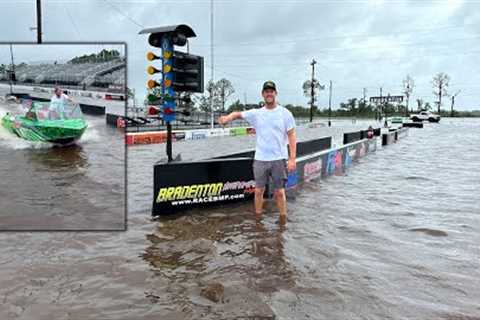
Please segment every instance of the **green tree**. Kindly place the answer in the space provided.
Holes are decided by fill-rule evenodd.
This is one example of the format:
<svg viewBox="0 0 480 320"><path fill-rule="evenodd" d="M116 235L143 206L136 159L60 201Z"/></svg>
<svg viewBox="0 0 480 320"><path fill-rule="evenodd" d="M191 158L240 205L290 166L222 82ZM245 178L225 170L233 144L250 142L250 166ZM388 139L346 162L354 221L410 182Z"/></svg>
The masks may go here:
<svg viewBox="0 0 480 320"><path fill-rule="evenodd" d="M344 113L346 115L353 115L357 112L356 111L357 98L350 98L352 99L348 99L346 103L340 103L340 108L343 114Z"/></svg>
<svg viewBox="0 0 480 320"><path fill-rule="evenodd" d="M436 98L437 98L436 102L438 106L438 113L440 113L441 106L442 102L442 97L447 96L448 96L448 92L447 91L449 84L450 78L447 74L443 73L439 73L433 77L432 84L434 89L433 93Z"/></svg>
<svg viewBox="0 0 480 320"><path fill-rule="evenodd" d="M220 101L221 108L221 112L225 112L225 104L229 97L235 92L234 88L232 84L229 80L223 78L218 81L215 85L216 94L217 94Z"/></svg>
<svg viewBox="0 0 480 320"><path fill-rule="evenodd" d="M417 109L419 112L422 108L424 103L423 99L418 99L416 100L417 102Z"/></svg>
<svg viewBox="0 0 480 320"><path fill-rule="evenodd" d="M230 113L236 111L241 111L245 110L245 105L241 103L239 99L238 99L228 107L227 112Z"/></svg>
<svg viewBox="0 0 480 320"><path fill-rule="evenodd" d="M222 78L219 82L213 82L209 80L206 86L206 90L202 95L196 96L194 100L197 107L202 111L207 112L211 111L211 103L213 98L213 111L221 111L224 106L223 104L226 100L227 94L227 87L225 87L225 91L222 93L221 87L228 83L222 80L227 80ZM220 81L222 81L220 85L219 84ZM225 96L222 95L225 94Z"/></svg>
<svg viewBox="0 0 480 320"><path fill-rule="evenodd" d="M312 80L308 80L303 83L302 88L303 91L305 96L309 98L311 98L311 94ZM318 80L317 79L313 79L313 83L314 95L317 95L320 91L325 89L325 86L320 84Z"/></svg>

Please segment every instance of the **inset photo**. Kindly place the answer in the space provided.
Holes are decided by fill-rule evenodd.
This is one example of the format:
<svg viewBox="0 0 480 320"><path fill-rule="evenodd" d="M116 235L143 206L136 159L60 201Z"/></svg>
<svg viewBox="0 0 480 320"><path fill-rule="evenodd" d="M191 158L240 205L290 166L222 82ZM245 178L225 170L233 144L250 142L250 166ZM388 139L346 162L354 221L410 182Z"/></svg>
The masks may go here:
<svg viewBox="0 0 480 320"><path fill-rule="evenodd" d="M0 43L0 231L13 230L37 231L126 230L126 156L124 132L113 120L125 115L127 99L126 74L126 43L46 43L42 44L10 43Z"/></svg>

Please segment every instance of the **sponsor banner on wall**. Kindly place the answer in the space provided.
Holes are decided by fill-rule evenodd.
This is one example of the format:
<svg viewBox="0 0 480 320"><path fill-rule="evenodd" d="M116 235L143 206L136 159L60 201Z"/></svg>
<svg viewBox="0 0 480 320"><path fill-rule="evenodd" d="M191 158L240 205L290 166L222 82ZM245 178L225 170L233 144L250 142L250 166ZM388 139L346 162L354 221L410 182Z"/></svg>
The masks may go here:
<svg viewBox="0 0 480 320"><path fill-rule="evenodd" d="M228 136L230 134L228 130L221 128L217 129L215 129L208 131L208 137L215 137Z"/></svg>
<svg viewBox="0 0 480 320"><path fill-rule="evenodd" d="M231 128L230 131L230 135L233 136L240 136L247 135L247 128L243 128L243 127L241 128Z"/></svg>
<svg viewBox="0 0 480 320"><path fill-rule="evenodd" d="M303 180L307 182L309 182L317 179L321 177L322 171L322 166L323 162L322 158L319 158L305 163L304 167L303 168Z"/></svg>
<svg viewBox="0 0 480 320"><path fill-rule="evenodd" d="M199 140L207 138L207 133L203 130L201 131L191 131L190 134L190 139L193 140Z"/></svg>
<svg viewBox="0 0 480 320"><path fill-rule="evenodd" d="M172 135L174 140L177 141L185 140L185 136L186 136L185 132L174 132Z"/></svg>
<svg viewBox="0 0 480 320"><path fill-rule="evenodd" d="M194 207L199 207L222 203L234 202L253 198L255 185L252 167L253 159L212 159L203 161L189 162L157 163L154 167L154 199L152 213L154 215L159 215L172 213Z"/></svg>
<svg viewBox="0 0 480 320"><path fill-rule="evenodd" d="M157 203L168 202L173 206L179 206L189 204L204 203L225 201L231 199L238 199L242 198L247 194L254 193L255 182L253 179L248 181L240 181L211 183L199 184L185 185L173 187L164 187L159 189L156 200Z"/></svg>

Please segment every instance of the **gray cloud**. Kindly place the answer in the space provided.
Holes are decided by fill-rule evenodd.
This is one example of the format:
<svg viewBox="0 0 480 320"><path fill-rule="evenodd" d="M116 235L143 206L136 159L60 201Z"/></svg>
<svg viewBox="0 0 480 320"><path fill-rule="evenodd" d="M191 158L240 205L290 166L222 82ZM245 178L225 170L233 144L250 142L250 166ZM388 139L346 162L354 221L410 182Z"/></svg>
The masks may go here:
<svg viewBox="0 0 480 320"><path fill-rule="evenodd" d="M480 99L477 93L480 88L479 56L480 50L480 4L476 1L382 1L378 0L362 1L273 1L267 0L247 1L215 0L215 78L226 77L232 81L237 91L235 97L243 100L245 92L249 101L255 102L260 99L259 90L263 80L272 79L278 83L281 101L285 103L306 104L308 100L302 95L301 85L310 75L309 63L313 57L318 61L317 76L322 83L334 82L334 105L353 97L361 97L363 88L367 87L367 95L377 95L381 85L385 93L400 94L402 78L409 74L414 78L416 85L413 96L433 102L431 77L438 72L446 72L452 77L450 93L463 89L456 101L457 107L465 109L480 108ZM210 76L210 1L44 1L44 41L124 41L128 42L129 84L140 92L144 91L146 61L144 55L149 49L145 36L138 36L139 24L147 27L181 23L187 23L193 27L199 37L191 41L190 52L205 56L207 80ZM1 1L0 8L2 15L0 41L35 41L35 33L27 29L35 24L34 1ZM328 104L327 91L323 91L319 99L320 107Z"/></svg>

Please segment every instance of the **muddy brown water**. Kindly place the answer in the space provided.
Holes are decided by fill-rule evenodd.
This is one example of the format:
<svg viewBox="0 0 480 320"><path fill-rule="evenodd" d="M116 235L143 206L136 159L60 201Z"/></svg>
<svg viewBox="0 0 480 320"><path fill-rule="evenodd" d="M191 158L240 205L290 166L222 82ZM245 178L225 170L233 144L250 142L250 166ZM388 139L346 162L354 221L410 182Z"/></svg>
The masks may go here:
<svg viewBox="0 0 480 320"><path fill-rule="evenodd" d="M29 142L13 135L0 125L0 230L94 230L98 229L111 230L125 230L125 190L125 149L123 143L123 133L115 129L106 126L104 116L85 116L88 127L81 139L71 146L57 147L49 143ZM21 105L0 103L0 118L7 112L17 113L21 110Z"/></svg>
<svg viewBox="0 0 480 320"><path fill-rule="evenodd" d="M267 203L267 213L260 219L255 219L249 203L198 210L153 221L150 219L152 162L163 156L165 146L142 146L129 148L129 226L127 232L27 233L0 233L0 319L480 319L480 228L479 193L480 185L478 136L480 120L443 119L439 125L427 124L423 130L410 130L409 136L397 144L382 148L357 162L344 175L302 185L295 201L289 203L289 219L285 227L278 225L278 214L272 203ZM194 143L186 142L174 144L174 149L188 159L231 152L254 144L249 137L226 137ZM208 288L218 288L218 302L211 301L202 294ZM320 130L299 133L302 138L315 136ZM334 122L335 126L346 126L340 122Z"/></svg>

